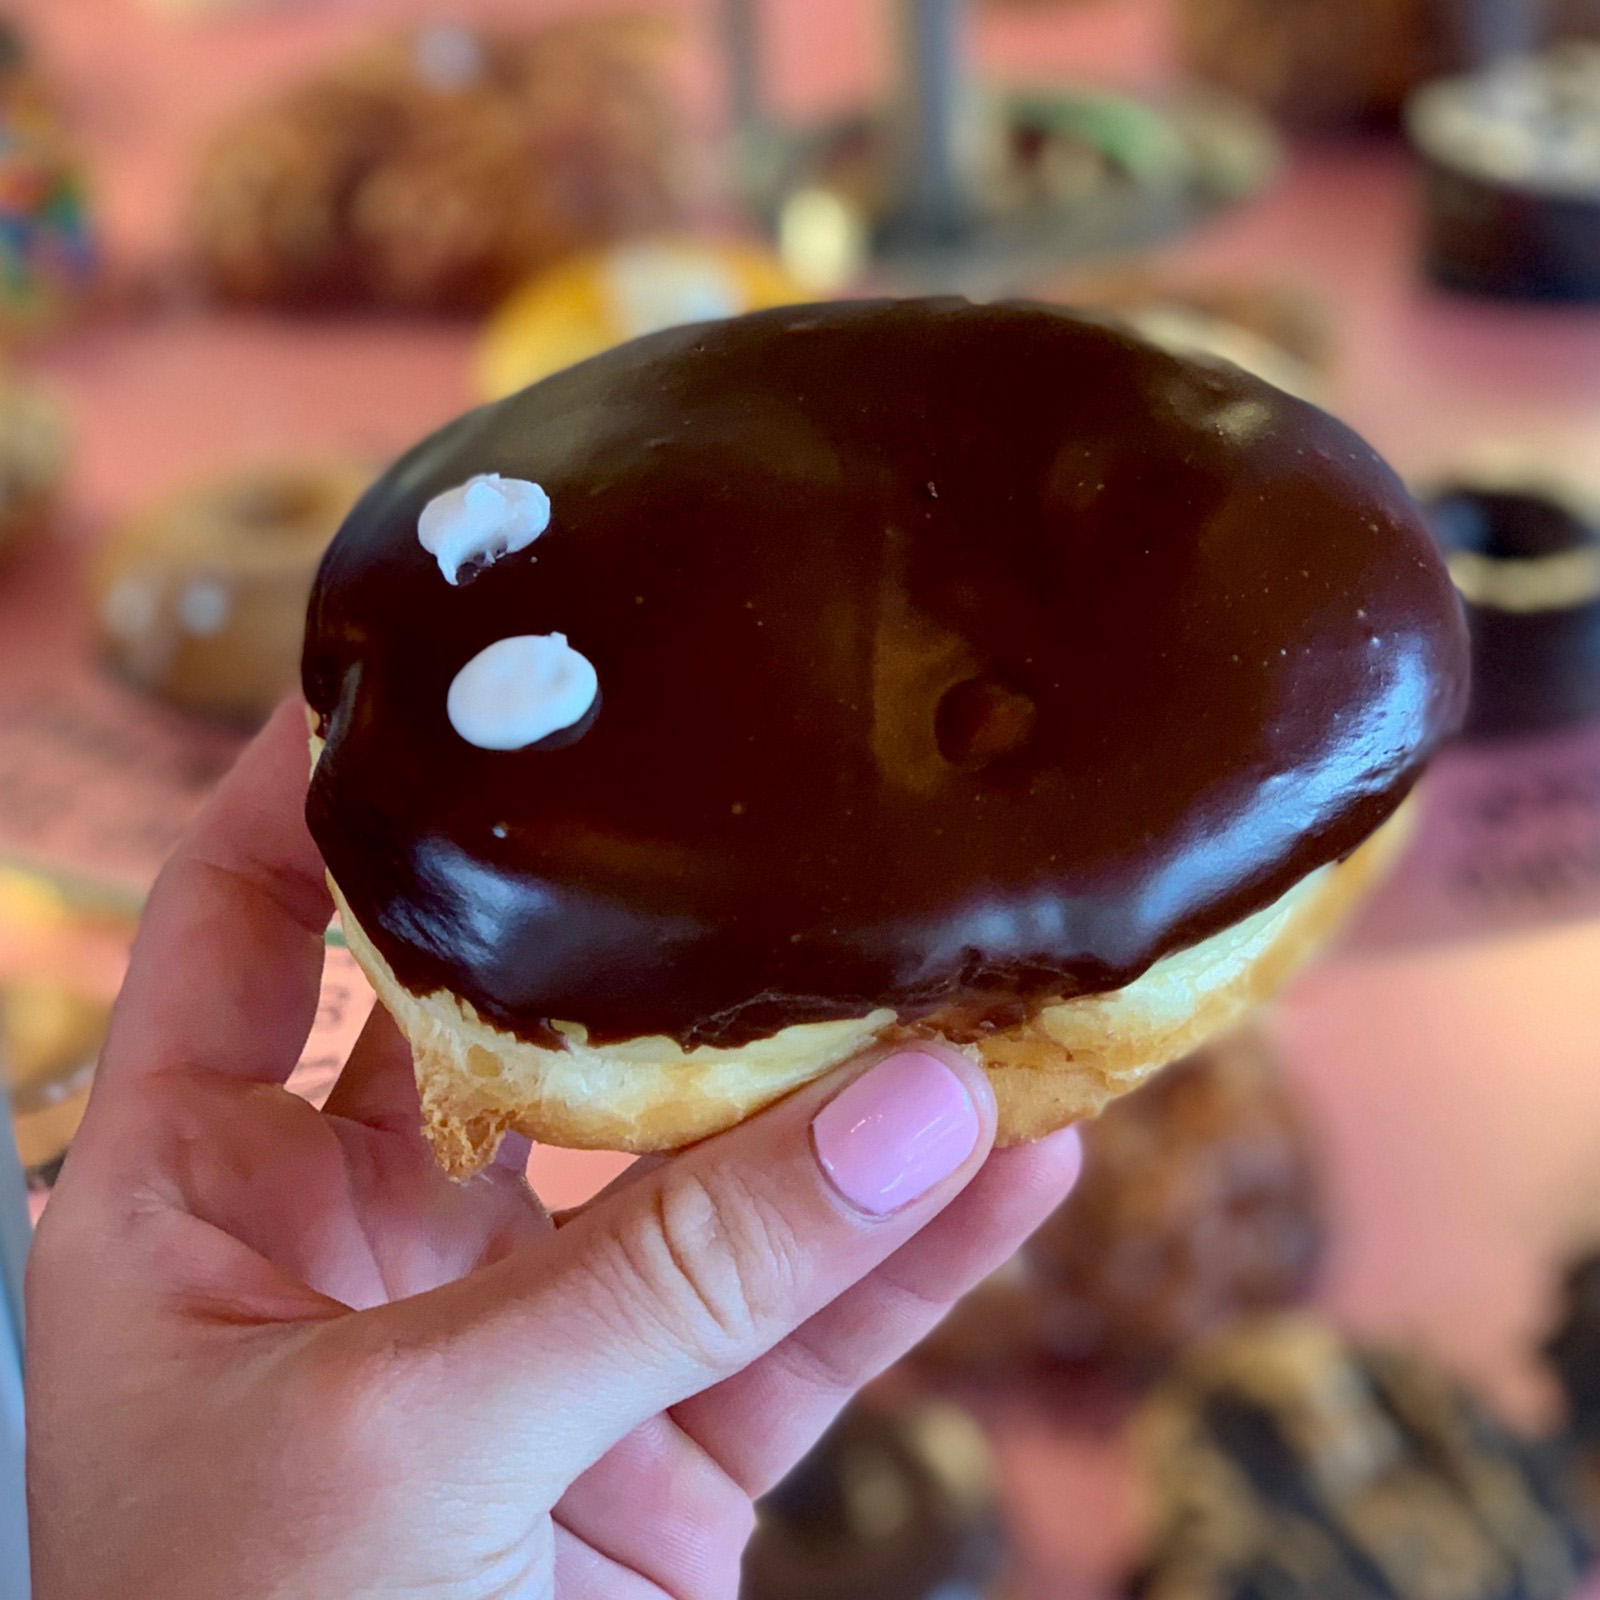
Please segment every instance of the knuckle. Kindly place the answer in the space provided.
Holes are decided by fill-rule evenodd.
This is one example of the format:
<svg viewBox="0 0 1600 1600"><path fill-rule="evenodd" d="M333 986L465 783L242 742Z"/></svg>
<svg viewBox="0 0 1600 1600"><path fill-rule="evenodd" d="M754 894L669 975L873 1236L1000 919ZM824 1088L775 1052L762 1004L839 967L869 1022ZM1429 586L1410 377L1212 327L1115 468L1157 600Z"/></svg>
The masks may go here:
<svg viewBox="0 0 1600 1600"><path fill-rule="evenodd" d="M802 1275L802 1256L793 1228L777 1206L730 1169L703 1169L682 1161L667 1166L658 1177L626 1240L627 1266L633 1280L643 1285L650 1314L673 1346L690 1351L712 1371L734 1370L786 1333Z"/></svg>

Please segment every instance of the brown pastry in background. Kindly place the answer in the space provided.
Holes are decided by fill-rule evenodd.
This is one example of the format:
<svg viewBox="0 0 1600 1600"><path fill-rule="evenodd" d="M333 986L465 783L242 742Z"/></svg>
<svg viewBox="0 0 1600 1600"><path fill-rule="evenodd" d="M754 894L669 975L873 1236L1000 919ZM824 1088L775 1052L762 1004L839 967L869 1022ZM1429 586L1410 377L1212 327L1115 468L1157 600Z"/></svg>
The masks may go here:
<svg viewBox="0 0 1600 1600"><path fill-rule="evenodd" d="M1426 79L1461 63L1464 47L1445 0L1180 0L1177 10L1179 47L1185 63L1196 75L1223 86L1289 124L1302 128L1333 128L1394 121L1409 90Z"/></svg>
<svg viewBox="0 0 1600 1600"><path fill-rule="evenodd" d="M1085 1166L1077 1188L1009 1265L960 1305L922 1349L922 1358L978 1368L1007 1365L1042 1354L1138 1376L1162 1367L1189 1343L1240 1313L1290 1305L1309 1290L1325 1235L1311 1142L1303 1119L1258 1033L1240 1031L1158 1074L1140 1094L1114 1104L1084 1128Z"/></svg>
<svg viewBox="0 0 1600 1600"><path fill-rule="evenodd" d="M201 168L194 210L196 247L210 280L222 294L245 301L309 307L363 303L413 310L469 311L487 308L530 274L569 254L672 225L682 218L681 134L664 69L667 29L653 22L613 20L564 22L524 36L484 35L438 25L379 43L319 78L244 116L216 140Z"/></svg>

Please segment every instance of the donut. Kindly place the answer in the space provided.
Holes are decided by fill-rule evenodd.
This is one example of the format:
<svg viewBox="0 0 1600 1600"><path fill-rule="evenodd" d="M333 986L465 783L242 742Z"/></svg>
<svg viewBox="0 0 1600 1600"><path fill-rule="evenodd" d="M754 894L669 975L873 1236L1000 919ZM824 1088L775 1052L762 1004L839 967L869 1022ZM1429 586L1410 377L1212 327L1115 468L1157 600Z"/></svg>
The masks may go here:
<svg viewBox="0 0 1600 1600"><path fill-rule="evenodd" d="M307 599L322 555L371 475L351 465L329 464L246 470L184 487L143 510L113 534L95 557L90 581L105 655L116 672L133 685L186 710L244 724L259 723L296 686Z"/></svg>
<svg viewBox="0 0 1600 1600"><path fill-rule="evenodd" d="M791 1473L758 1503L756 1526L743 1560L739 1600L982 1600L993 1593L1006 1550L990 1459L983 1433L969 1416L949 1404L924 1400L889 1409L860 1402L851 1405Z"/></svg>
<svg viewBox="0 0 1600 1600"><path fill-rule="evenodd" d="M1328 934L1392 851L1392 818L1429 754L1460 722L1467 677L1462 611L1425 525L1391 472L1343 425L1232 367L1183 359L1055 307L939 300L799 307L658 333L608 352L461 419L409 453L361 501L323 561L309 610L303 675L316 759L307 806L351 949L413 1045L427 1128L448 1171L476 1170L511 1127L548 1142L638 1150L674 1148L729 1126L874 1042L938 1035L968 1050L990 1072L1004 1141L1031 1138L1087 1115L1240 1015Z"/></svg>

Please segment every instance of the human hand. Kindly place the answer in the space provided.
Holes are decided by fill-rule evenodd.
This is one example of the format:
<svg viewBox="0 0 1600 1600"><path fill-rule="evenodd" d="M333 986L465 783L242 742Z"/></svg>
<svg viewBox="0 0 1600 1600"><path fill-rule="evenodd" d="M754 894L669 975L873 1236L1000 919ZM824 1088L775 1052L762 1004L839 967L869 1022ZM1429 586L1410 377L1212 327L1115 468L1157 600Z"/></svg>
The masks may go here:
<svg viewBox="0 0 1600 1600"><path fill-rule="evenodd" d="M916 1342L956 1297L1001 1262L1065 1195L1079 1164L1073 1133L991 1155L994 1105L983 1072L944 1045L865 1057L729 1132L671 1159L642 1162L579 1213L552 1220L516 1170L525 1149L461 1186L437 1172L422 1136L408 1053L384 1014L373 1016L323 1111L283 1089L314 1019L330 903L302 815L306 761L300 710L278 714L186 838L153 892L80 1136L40 1227L28 1278L30 1500L37 1600L345 1600L353 1596L464 1600L733 1600L754 1498L784 1474L859 1386Z"/></svg>

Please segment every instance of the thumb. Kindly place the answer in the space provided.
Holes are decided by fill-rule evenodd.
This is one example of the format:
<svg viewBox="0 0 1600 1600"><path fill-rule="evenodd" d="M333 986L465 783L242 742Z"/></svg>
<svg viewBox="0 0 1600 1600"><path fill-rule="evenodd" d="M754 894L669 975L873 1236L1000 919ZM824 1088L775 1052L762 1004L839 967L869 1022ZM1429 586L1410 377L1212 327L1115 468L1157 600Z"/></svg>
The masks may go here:
<svg viewBox="0 0 1600 1600"><path fill-rule="evenodd" d="M942 1210L975 1175L993 1144L994 1097L983 1071L951 1046L922 1044L859 1060L751 1120L686 1152L577 1217L558 1232L425 1299L430 1346L442 1340L467 1392L455 1397L453 1418L472 1430L492 1430L512 1452L525 1440L532 1471L553 1497L641 1422L750 1364L873 1269Z"/></svg>

